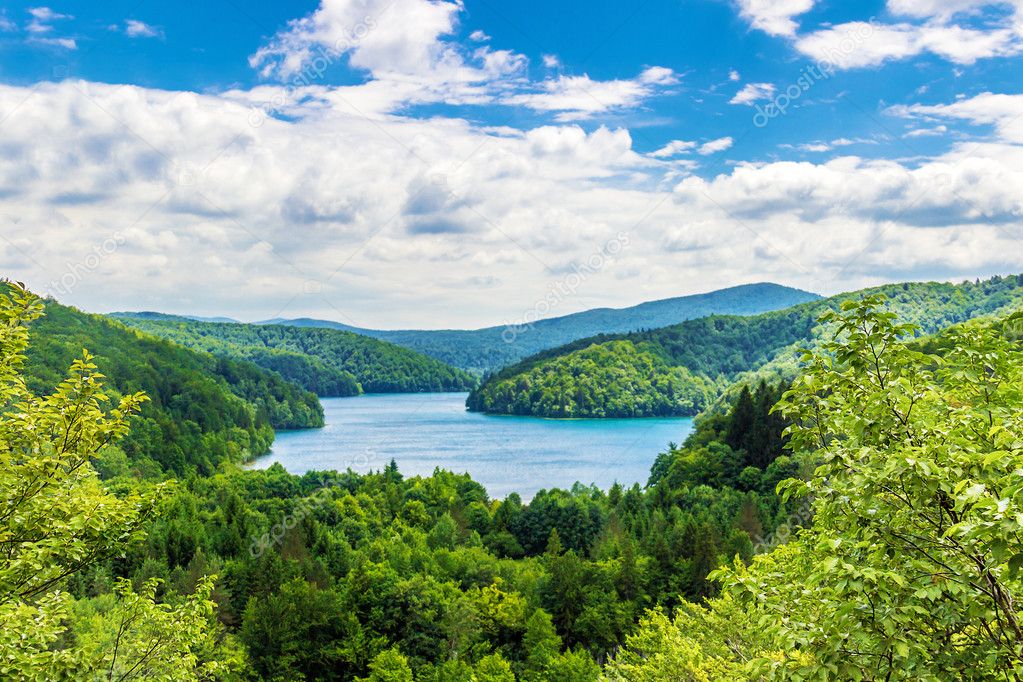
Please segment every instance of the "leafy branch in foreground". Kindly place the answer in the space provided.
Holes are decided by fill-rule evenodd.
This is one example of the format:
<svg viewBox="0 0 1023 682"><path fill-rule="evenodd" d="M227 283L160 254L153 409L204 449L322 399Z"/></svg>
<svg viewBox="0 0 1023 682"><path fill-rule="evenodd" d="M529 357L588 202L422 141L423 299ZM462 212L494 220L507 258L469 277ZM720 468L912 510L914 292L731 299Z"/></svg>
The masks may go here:
<svg viewBox="0 0 1023 682"><path fill-rule="evenodd" d="M793 542L755 560L748 568L739 563L715 573L723 594L707 603L705 616L693 619L687 606L671 621L653 616L608 668L609 678L639 680L684 679L1019 680L1023 674L1023 639L1018 602L1023 580L1023 353L994 326L974 323L950 330L941 340L942 354L923 353L906 339L916 331L883 310L884 298L868 297L823 316L838 332L819 352L805 354L803 373L777 407L791 422L791 448L820 463L808 481L789 480L779 486L785 496L810 496L815 522ZM690 653L687 677L669 677L658 665L683 640Z"/></svg>
<svg viewBox="0 0 1023 682"><path fill-rule="evenodd" d="M105 490L89 462L101 449L127 434L129 419L147 399L141 393L124 396L111 409L104 409L111 399L102 389L101 378L87 351L73 363L68 377L49 396L37 397L28 392L21 371L28 342L27 323L41 315L42 305L26 291L12 287L9 296L0 296L0 676L4 679L127 679L189 680L215 673L216 664L199 664L194 651L210 645L211 582L205 581L190 600L179 608L155 603L156 583L149 583L137 595L126 581L119 584L119 599L90 623L81 623L72 618L72 599L60 589L67 578L109 558L124 556L128 546L144 537L142 529L169 488L167 484L119 497ZM116 628L116 636L108 642L104 632Z"/></svg>

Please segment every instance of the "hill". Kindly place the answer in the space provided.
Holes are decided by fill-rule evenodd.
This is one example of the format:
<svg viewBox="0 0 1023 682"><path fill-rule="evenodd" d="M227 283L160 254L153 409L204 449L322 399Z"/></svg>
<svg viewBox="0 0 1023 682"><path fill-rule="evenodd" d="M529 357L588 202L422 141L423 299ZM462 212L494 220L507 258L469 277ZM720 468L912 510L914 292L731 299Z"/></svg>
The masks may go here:
<svg viewBox="0 0 1023 682"><path fill-rule="evenodd" d="M791 362L792 351L819 336L821 329L816 319L827 309L835 309L844 301L878 293L889 297L888 307L906 321L919 325L926 334L956 323L1023 304L1023 286L1017 275L958 285L942 283L893 284L841 295L751 317L711 316L655 330L622 334L607 334L581 340L537 354L490 377L468 397L468 409L490 413L566 417L634 417L696 414L713 401L713 396L744 373L772 364ZM599 381L593 381L593 358L599 356L603 365ZM694 379L680 383L677 368L684 368ZM658 360L637 364L636 356Z"/></svg>
<svg viewBox="0 0 1023 682"><path fill-rule="evenodd" d="M361 393L433 392L469 390L476 382L475 378L463 371L411 350L380 340L338 329L268 325L205 322L169 316L158 317L150 313L140 317L136 314L119 314L125 324L184 346L208 352L218 356L245 360L275 371L285 378L321 396L330 397L357 395Z"/></svg>
<svg viewBox="0 0 1023 682"><path fill-rule="evenodd" d="M377 330L355 327L335 322L305 318L268 320L259 324L278 324L303 327L340 329L384 340L419 352L465 370L482 374L518 361L537 352L601 333L621 333L666 326L714 314L750 315L784 308L821 298L815 294L771 283L759 283L732 287L707 293L648 302L622 309L600 308L524 324L489 327L475 330Z"/></svg>
<svg viewBox="0 0 1023 682"><path fill-rule="evenodd" d="M252 363L216 357L191 350L129 328L104 316L88 314L47 300L44 315L30 325L31 343L25 366L28 388L40 394L51 390L65 376L69 365L87 349L95 356L94 362L105 376L105 387L116 395L143 391L151 398L133 422L131 433L120 445L132 467L183 474L191 472L211 474L225 461L240 462L268 451L274 436L273 428L306 428L323 426L323 411L315 395Z"/></svg>

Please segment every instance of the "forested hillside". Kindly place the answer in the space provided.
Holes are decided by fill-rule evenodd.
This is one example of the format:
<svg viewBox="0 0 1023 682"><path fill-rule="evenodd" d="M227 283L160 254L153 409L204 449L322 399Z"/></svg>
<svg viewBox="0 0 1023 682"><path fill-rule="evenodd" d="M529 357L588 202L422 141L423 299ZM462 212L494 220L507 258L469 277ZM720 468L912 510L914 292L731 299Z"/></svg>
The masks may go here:
<svg viewBox="0 0 1023 682"><path fill-rule="evenodd" d="M52 391L84 348L91 350L107 389L117 396L142 391L149 397L120 446L132 467L164 470L180 474L192 471L211 474L223 461L239 462L267 451L273 441L273 428L305 428L323 426L323 411L315 395L251 363L227 359L193 351L128 328L118 322L99 315L90 315L48 300L43 316L31 323L32 340L26 363L26 378L29 388L40 393ZM119 455L111 452L105 455L115 460Z"/></svg>
<svg viewBox="0 0 1023 682"><path fill-rule="evenodd" d="M565 417L605 417L697 414L711 403L717 393L705 390L711 385L722 391L743 373L773 362L785 362L794 370L795 348L819 337L822 328L816 319L826 310L838 308L842 302L873 294L886 294L888 308L926 333L982 315L1023 304L1023 285L1017 275L955 285L943 283L917 283L890 285L841 295L751 317L715 316L693 320L661 329L621 335L601 335L537 354L492 376L471 394L466 404L471 410L493 413ZM609 358L608 363L621 369L595 386L577 368L586 364L586 357L598 354ZM638 365L625 359L636 351L658 359L659 364ZM687 386L679 383L677 368L684 368L691 378Z"/></svg>
<svg viewBox="0 0 1023 682"><path fill-rule="evenodd" d="M376 330L353 327L339 323L313 319L271 320L266 323L342 329L385 340L420 352L457 367L478 373L495 371L537 352L601 333L627 332L661 327L714 314L748 315L785 308L820 297L815 294L771 283L762 283L732 287L707 293L648 302L621 309L599 308L562 316L536 320L537 311L524 312L524 319L506 325L473 330ZM544 309L550 304L543 300Z"/></svg>
<svg viewBox="0 0 1023 682"><path fill-rule="evenodd" d="M323 397L349 396L363 393L432 392L469 390L475 383L475 379L463 371L421 354L389 343L350 332L324 328L302 328L289 326L218 323L130 314L118 314L125 324L185 346L209 352L218 356L246 360L279 373L287 379Z"/></svg>
<svg viewBox="0 0 1023 682"><path fill-rule="evenodd" d="M704 416L683 446L672 446L655 460L647 486L542 490L527 505L516 494L495 501L471 478L438 470L430 477L404 478L393 462L373 474L322 472L291 476L278 466L255 472L231 466L166 486L163 472L114 455L131 440L128 418L145 404L140 394L125 395L107 409L100 377L88 357L73 363L49 398L34 399L17 375L31 300L0 301L0 395L11 408L0 412L0 485L7 513L2 537L20 538L0 559L0 666L37 679L68 679L87 671L90 677L173 679L491 682L812 679L1010 679L1020 664L1021 524L1023 316L968 323L921 340L918 329L900 323L879 297L847 301L822 321L835 333L802 357L802 374L792 383L741 389L727 409ZM116 352L138 353L130 332L109 321L58 308L50 324L32 323L34 354L56 352L100 324ZM37 362L30 384L50 381ZM178 362L207 357L177 349ZM52 332L67 343L47 347ZM139 340L165 350L166 341Z"/></svg>

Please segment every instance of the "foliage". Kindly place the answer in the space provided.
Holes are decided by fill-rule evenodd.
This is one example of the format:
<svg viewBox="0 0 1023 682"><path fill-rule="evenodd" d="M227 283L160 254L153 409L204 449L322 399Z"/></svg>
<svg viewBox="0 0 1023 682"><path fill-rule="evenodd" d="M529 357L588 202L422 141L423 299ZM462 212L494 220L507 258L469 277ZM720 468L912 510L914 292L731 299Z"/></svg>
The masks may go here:
<svg viewBox="0 0 1023 682"><path fill-rule="evenodd" d="M558 417L639 417L693 415L701 411L717 392L711 381L692 375L685 367L669 367L664 360L629 341L616 341L603 344L596 344L533 367L529 372L494 386L489 391L473 393L467 405L477 411Z"/></svg>
<svg viewBox="0 0 1023 682"><path fill-rule="evenodd" d="M476 383L473 377L440 361L390 343L347 331L325 328L308 328L278 325L255 325L235 323L217 323L178 319L159 319L125 316L121 319L128 325L187 347L205 351L221 357L245 360L274 371L291 381L322 396L352 396L363 392L380 393L448 391L468 390Z"/></svg>
<svg viewBox="0 0 1023 682"><path fill-rule="evenodd" d="M28 352L25 367L26 383L36 393L45 392L62 380L64 370L87 348L96 349L92 360L106 377L104 391L113 398L144 391L149 399L133 419L132 428L120 444L137 472L166 470L180 475L190 472L211 473L224 462L240 462L267 451L274 437L273 428L302 428L323 426L323 411L315 395L302 390L278 376L249 363L223 359L192 351L124 327L121 323L96 315L91 315L48 301L45 307L46 315L31 323L34 341Z"/></svg>
<svg viewBox="0 0 1023 682"><path fill-rule="evenodd" d="M861 299L864 295L886 294L888 308L919 327L921 332L932 333L951 325L1023 303L1023 288L1020 277L1011 276L957 285L934 283L888 285L861 292L854 292L749 317L711 316L660 329L584 339L535 355L492 375L470 394L467 406L474 410L497 413L564 416L562 389L586 383L575 376L582 360L580 353L617 362L620 352L640 353L661 359L652 375L640 375L646 383L674 383L673 391L685 396L700 396L709 387L714 389L710 401L723 389L752 370L781 363L788 370L780 373L783 378L791 379L797 367L793 359L796 347L824 337L826 330L818 318L827 310L837 310L844 302ZM625 413L600 414L605 405L630 405L637 401L632 380L616 381L612 376L609 384L599 386L600 400L587 400L588 409L573 409L572 417L631 416ZM673 412L677 414L692 414L692 410Z"/></svg>
<svg viewBox="0 0 1023 682"><path fill-rule="evenodd" d="M94 676L112 680L138 679L177 680L208 678L222 667L215 661L201 661L198 653L210 646L212 603L207 599L213 583L207 581L179 607L155 602L157 581L149 581L137 594L126 580L119 583L110 608L89 618L72 618L73 602L61 588L69 578L124 554L128 546L138 542L157 502L169 492L165 484L119 496L103 487L90 463L99 451L127 433L129 417L142 406L146 397L138 392L121 397L112 408L104 409L111 399L102 389L102 377L87 351L72 363L70 373L49 396L37 397L28 390L22 371L28 339L27 323L42 314L39 301L16 286L8 288L9 295L0 296L0 568L0 675L5 679L82 679Z"/></svg>
<svg viewBox="0 0 1023 682"><path fill-rule="evenodd" d="M778 407L792 422L791 447L816 459L820 465L807 481L789 480L781 486L787 495L811 498L814 520L793 542L755 559L750 567L737 564L716 573L725 595L708 603L708 616L677 628L675 633L730 645L701 649L697 667L712 679L723 664L731 678L973 680L1019 679L1023 671L1019 602L1021 592L1023 469L1023 352L993 324L970 323L950 330L935 344L940 356L922 351L919 343L907 343L918 328L897 322L880 297L866 297L825 315L838 334L818 351L804 354L805 370ZM645 626L643 634L619 660L638 667L637 680L656 673L656 659L694 648L671 640L654 641L663 624Z"/></svg>

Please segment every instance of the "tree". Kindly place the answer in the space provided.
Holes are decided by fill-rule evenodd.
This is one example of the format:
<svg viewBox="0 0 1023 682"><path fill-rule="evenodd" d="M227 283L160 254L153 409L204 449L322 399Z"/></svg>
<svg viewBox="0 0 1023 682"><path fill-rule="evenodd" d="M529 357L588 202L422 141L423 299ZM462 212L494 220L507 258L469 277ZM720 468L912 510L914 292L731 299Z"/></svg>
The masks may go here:
<svg viewBox="0 0 1023 682"><path fill-rule="evenodd" d="M509 664L498 652L484 657L476 664L472 679L475 682L515 682L515 677Z"/></svg>
<svg viewBox="0 0 1023 682"><path fill-rule="evenodd" d="M550 615L538 607L527 621L523 644L526 656L525 673L523 680L539 680L548 679L548 668L552 662L560 653L562 641L555 629Z"/></svg>
<svg viewBox="0 0 1023 682"><path fill-rule="evenodd" d="M1023 353L990 325L968 324L946 334L941 357L922 352L905 342L916 330L883 310L884 298L868 297L822 317L836 328L836 338L818 353L805 355L806 370L779 407L796 423L791 435L794 448L819 458L821 465L807 483L788 482L786 493L813 498L814 525L800 536L797 548L806 554L804 584L815 586L812 606L795 601L794 610L803 612L782 635L809 640L819 666L835 667L840 677L910 675L919 678L1019 677L1023 664L1023 636L1018 600L1023 593L1019 572L1023 565L1023 462Z"/></svg>
<svg viewBox="0 0 1023 682"><path fill-rule="evenodd" d="M727 431L725 435L725 441L733 450L740 450L746 447L749 434L753 427L755 416L755 408L753 398L748 386L743 384L741 392L729 415Z"/></svg>
<svg viewBox="0 0 1023 682"><path fill-rule="evenodd" d="M381 652L375 657L370 665L370 674L368 678L363 678L361 682L413 682L413 674L406 658L396 647Z"/></svg>
<svg viewBox="0 0 1023 682"><path fill-rule="evenodd" d="M821 318L836 334L816 352L805 352L803 372L779 405L791 422L791 445L799 457L819 464L807 482L791 479L780 485L786 496L810 499L814 522L790 543L755 558L749 568L740 562L711 575L722 584L722 596L709 601L706 609L684 604L683 612L702 616L672 623L655 614L644 624L609 668L610 679L661 680L668 661L680 657L694 672L687 679L1020 680L1023 673L1023 635L1019 602L1023 589L1023 383L1023 351L999 333L998 324L972 322L925 343L911 341L915 327L898 323L879 297L865 297Z"/></svg>
<svg viewBox="0 0 1023 682"><path fill-rule="evenodd" d="M148 582L138 594L123 580L117 587L118 600L88 621L74 622L71 598L60 588L66 580L109 558L123 556L129 546L143 538L142 527L169 489L164 485L119 497L104 488L90 462L101 450L128 433L128 420L147 399L141 393L124 396L109 411L103 408L110 401L88 351L74 362L66 379L47 397L30 394L21 371L28 343L27 324L43 313L39 301L19 287L9 286L7 295L0 295L0 548L0 677L7 679L79 679L96 676L111 679L191 680L215 675L219 665L199 660L198 653L209 647L212 634L212 579L202 580L196 594L179 607L155 603L156 581Z"/></svg>

